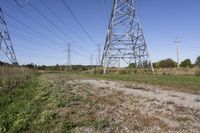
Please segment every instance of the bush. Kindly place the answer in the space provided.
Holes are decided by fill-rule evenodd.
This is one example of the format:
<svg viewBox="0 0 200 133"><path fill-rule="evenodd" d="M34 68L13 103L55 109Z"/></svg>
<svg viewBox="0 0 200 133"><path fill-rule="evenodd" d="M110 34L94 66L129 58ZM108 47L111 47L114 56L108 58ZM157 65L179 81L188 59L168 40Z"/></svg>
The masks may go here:
<svg viewBox="0 0 200 133"><path fill-rule="evenodd" d="M130 63L132 64L129 64L128 68L136 68L136 64L134 63Z"/></svg>
<svg viewBox="0 0 200 133"><path fill-rule="evenodd" d="M116 74L125 74L129 73L128 70L123 69L121 70L117 70Z"/></svg>
<svg viewBox="0 0 200 133"><path fill-rule="evenodd" d="M156 65L154 62L154 66L156 66L156 68L175 68L177 64L176 62L169 58L169 59L162 60L156 63Z"/></svg>
<svg viewBox="0 0 200 133"><path fill-rule="evenodd" d="M195 76L200 76L200 70L196 70L195 72Z"/></svg>
<svg viewBox="0 0 200 133"><path fill-rule="evenodd" d="M180 65L180 67L191 67L192 65L192 64L190 59L185 59L187 60L182 61Z"/></svg>
<svg viewBox="0 0 200 133"><path fill-rule="evenodd" d="M93 69L93 74L103 74L103 69L101 68L97 68Z"/></svg>
<svg viewBox="0 0 200 133"><path fill-rule="evenodd" d="M198 56L195 63L196 66L200 67L200 56Z"/></svg>

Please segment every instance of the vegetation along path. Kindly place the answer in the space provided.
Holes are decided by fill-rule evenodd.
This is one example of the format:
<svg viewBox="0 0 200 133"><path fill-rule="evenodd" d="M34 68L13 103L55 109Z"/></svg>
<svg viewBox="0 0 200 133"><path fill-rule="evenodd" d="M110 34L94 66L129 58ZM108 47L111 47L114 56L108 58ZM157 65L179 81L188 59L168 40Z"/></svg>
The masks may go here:
<svg viewBox="0 0 200 133"><path fill-rule="evenodd" d="M158 87L146 85L140 85L128 82L118 81L112 81L102 80L94 78L90 79L83 78L77 75L62 74L58 74L42 74L36 77L31 81L22 87L17 88L12 90L6 94L0 96L0 132L85 132L89 133L98 132L103 132L107 133L114 132L168 132L200 132L200 96L197 94L167 90L163 90Z"/></svg>

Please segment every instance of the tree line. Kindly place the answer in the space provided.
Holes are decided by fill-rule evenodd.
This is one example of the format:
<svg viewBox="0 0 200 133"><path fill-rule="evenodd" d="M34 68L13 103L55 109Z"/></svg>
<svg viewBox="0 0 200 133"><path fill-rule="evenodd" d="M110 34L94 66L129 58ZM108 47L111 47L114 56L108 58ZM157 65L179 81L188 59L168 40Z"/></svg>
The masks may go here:
<svg viewBox="0 0 200 133"><path fill-rule="evenodd" d="M20 65L23 67L32 68L30 69L45 70L56 70L60 71L65 70L70 70L83 71L98 67L100 67L101 66L97 66L93 65L94 66L88 65L89 66L81 65L73 65L69 68L68 66L64 65L57 65L59 64L52 66L47 66L45 65L39 66L35 64L31 63L32 64ZM172 59L169 58L153 63L153 67L156 68L173 68L177 67L177 62L176 62ZM200 56L198 56L194 64L193 65L190 59L186 59L184 60L180 63L180 67L187 68L199 67L200 69ZM11 66L10 64L6 63L0 61L0 66L3 65L7 65ZM134 68L137 66L133 63L128 66L130 68Z"/></svg>
<svg viewBox="0 0 200 133"><path fill-rule="evenodd" d="M154 68L173 68L177 67L178 64L172 59L170 58L166 58L168 59L164 59L160 61L152 63ZM198 56L194 64L193 65L190 59L186 59L181 62L179 66L183 68L188 68L199 67L200 69L200 56ZM136 68L137 65L135 63L131 63L128 67L131 68ZM145 62L144 64L151 64L146 62Z"/></svg>
<svg viewBox="0 0 200 133"><path fill-rule="evenodd" d="M173 59L167 58L169 59L166 59L159 61L155 63L153 63L154 68L173 68L177 67L178 63L177 65L177 61L176 63ZM200 56L198 56L194 64L192 63L190 59L186 59L181 62L179 66L183 68L187 68L200 67Z"/></svg>

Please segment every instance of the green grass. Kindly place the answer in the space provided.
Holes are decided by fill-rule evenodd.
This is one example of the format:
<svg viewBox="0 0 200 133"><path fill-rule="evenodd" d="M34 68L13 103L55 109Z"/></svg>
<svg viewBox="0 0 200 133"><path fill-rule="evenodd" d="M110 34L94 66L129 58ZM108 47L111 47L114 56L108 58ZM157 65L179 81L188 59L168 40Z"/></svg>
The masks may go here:
<svg viewBox="0 0 200 133"><path fill-rule="evenodd" d="M141 83L149 84L154 85L158 85L168 87L172 87L175 89L189 92L194 93L200 94L200 77L196 76L184 76L166 75L162 75L144 74L109 74L105 75L99 74L80 74L81 77L93 78L111 80L117 80L130 82Z"/></svg>
<svg viewBox="0 0 200 133"><path fill-rule="evenodd" d="M28 82L23 86L18 88L16 88L1 96L0 99L0 132L20 132L24 130L25 130L32 125L32 121L34 120L36 115L40 112L41 108L44 103L45 96L45 92L40 91L46 89L38 84L38 80L34 78L34 79Z"/></svg>
<svg viewBox="0 0 200 133"><path fill-rule="evenodd" d="M83 128L91 128L95 131L101 131L110 126L110 123L105 119L99 118L96 116L96 112L99 108L99 105L105 103L113 105L113 99L110 97L100 97L91 91L91 87L86 85L80 86L71 84L66 81L70 80L73 76L73 78L84 78L82 77L90 78L112 80L116 80L132 82L144 83L156 85L168 86L177 88L181 90L185 90L190 92L199 93L200 87L200 78L193 76L174 76L170 75L166 76L156 75L149 75L135 74L131 75L125 74L126 75L112 74L105 75L83 74L64 74L49 73L34 76L31 80L27 81L23 86L12 89L6 92L2 95L0 95L0 133L9 132L13 133L30 132L72 132L76 129ZM115 99L114 100L116 102L120 102Z"/></svg>
<svg viewBox="0 0 200 133"><path fill-rule="evenodd" d="M89 127L95 130L100 130L108 126L110 124L105 120L100 120L96 119L95 115L95 111L91 111L91 108L95 106L95 102L80 95L75 93L73 89L74 86L66 83L68 76L60 76L60 78L58 74L41 74L43 75L38 75L24 85L20 87L11 90L3 95L0 95L0 133L9 132L13 133L30 132L71 132L74 128L85 127Z"/></svg>

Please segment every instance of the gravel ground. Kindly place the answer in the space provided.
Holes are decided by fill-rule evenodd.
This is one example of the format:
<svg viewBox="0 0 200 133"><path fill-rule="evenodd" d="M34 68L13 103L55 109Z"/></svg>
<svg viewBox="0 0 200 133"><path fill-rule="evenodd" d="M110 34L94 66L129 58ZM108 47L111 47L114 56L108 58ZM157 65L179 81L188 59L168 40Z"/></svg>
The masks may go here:
<svg viewBox="0 0 200 133"><path fill-rule="evenodd" d="M130 95L138 96L146 98L159 100L161 102L172 102L176 105L178 106L182 106L188 108L196 109L200 109L200 95L196 95L192 94L179 92L175 91L164 91L157 87L148 85L145 85L120 83L112 81L96 80L81 80L77 82L86 83L88 83L96 87L104 87L109 89L112 90L120 91L126 94L127 95L132 94Z"/></svg>
<svg viewBox="0 0 200 133"><path fill-rule="evenodd" d="M110 126L101 132L145 132L188 132L195 133L200 132L200 95L196 95L192 94L174 91L164 90L158 87L146 85L120 82L109 81L101 80L92 80L78 79L68 81L68 83L73 84L75 88L79 88L79 93L84 96L84 91L80 92L80 88L86 87L88 92L92 95L91 100L97 100L99 109L96 110L96 114L98 118L106 118L110 122ZM85 130L81 129L76 129L75 132L79 131L84 132L89 132L90 129Z"/></svg>

